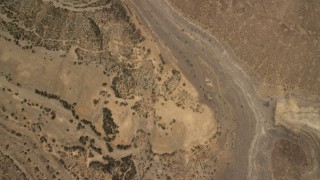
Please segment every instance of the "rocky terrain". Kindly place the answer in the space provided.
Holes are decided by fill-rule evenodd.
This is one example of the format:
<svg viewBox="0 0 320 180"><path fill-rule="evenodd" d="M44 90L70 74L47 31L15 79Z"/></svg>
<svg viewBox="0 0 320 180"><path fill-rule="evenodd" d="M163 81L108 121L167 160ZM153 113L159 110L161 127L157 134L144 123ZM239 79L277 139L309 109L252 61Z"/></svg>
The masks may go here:
<svg viewBox="0 0 320 180"><path fill-rule="evenodd" d="M319 137L320 103L316 95L317 85L316 80L312 87L299 84L304 89L297 91L281 86L285 79L280 80L272 84L274 78L261 80L259 75L260 71L252 71L244 61L246 59L236 47L222 44L213 36L184 17L166 1L114 0L0 0L0 179L273 179L318 179L320 175L319 166L320 160ZM306 68L313 63L306 61ZM308 53L301 50L301 56ZM176 6L179 1L173 1Z"/></svg>
<svg viewBox="0 0 320 180"><path fill-rule="evenodd" d="M238 57L238 59L247 70L254 74L251 78L256 78L259 82L267 84L278 85L280 89L288 92L298 89L306 91L306 94L314 94L319 95L320 81L319 65L320 51L319 41L320 24L318 20L320 13L320 3L315 0L308 0L304 1L290 0L281 1L277 0L271 1L257 0L240 1L230 0L169 0L177 9L187 17L200 24L209 32L215 36L219 41L230 47ZM274 92L274 87L269 89Z"/></svg>
<svg viewBox="0 0 320 180"><path fill-rule="evenodd" d="M176 0L170 0L170 4L176 8L177 13L185 17L193 23L200 25L207 32L215 37L241 66L250 77L259 95L266 100L264 104L267 107L272 107L271 114L271 122L265 119L256 125L261 127L256 133L249 153L248 179L319 179L320 175L319 162L319 124L320 120L319 113L319 78L320 72L318 67L319 59L319 21L319 3L315 1L248 1L190 0L186 1Z"/></svg>

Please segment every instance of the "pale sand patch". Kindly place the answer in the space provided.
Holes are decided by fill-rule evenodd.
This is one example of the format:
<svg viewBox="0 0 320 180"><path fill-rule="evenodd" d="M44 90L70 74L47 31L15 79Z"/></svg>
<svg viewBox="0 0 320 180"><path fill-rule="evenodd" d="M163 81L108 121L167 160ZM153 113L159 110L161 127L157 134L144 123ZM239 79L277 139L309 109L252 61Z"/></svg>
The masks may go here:
<svg viewBox="0 0 320 180"><path fill-rule="evenodd" d="M277 103L277 105L275 115L275 124L278 125L282 125L289 129L293 130L293 131L298 133L299 132L304 128L308 128L313 129L319 132L320 130L320 110L310 106L311 107L299 107L296 100L292 97L288 99L282 100Z"/></svg>
<svg viewBox="0 0 320 180"><path fill-rule="evenodd" d="M162 109L156 113L163 118L160 123L166 123L168 131L164 131L159 128L155 126L154 130L152 143L153 151L159 153L168 153L173 152L179 149L190 148L197 145L202 144L210 138L216 133L217 128L217 124L212 111L206 105L202 105L204 110L202 113L195 112L188 110L184 110L178 107L172 102L167 102L162 107L161 103L156 104L156 109ZM176 123L170 123L174 118ZM166 136L166 132L168 133Z"/></svg>
<svg viewBox="0 0 320 180"><path fill-rule="evenodd" d="M114 106L112 109L113 117L114 121L119 127L118 129L120 133L119 134L116 139L111 143L115 145L120 144L131 144L131 141L134 136L135 130L135 122L132 117L132 113L130 109L121 109L118 107Z"/></svg>

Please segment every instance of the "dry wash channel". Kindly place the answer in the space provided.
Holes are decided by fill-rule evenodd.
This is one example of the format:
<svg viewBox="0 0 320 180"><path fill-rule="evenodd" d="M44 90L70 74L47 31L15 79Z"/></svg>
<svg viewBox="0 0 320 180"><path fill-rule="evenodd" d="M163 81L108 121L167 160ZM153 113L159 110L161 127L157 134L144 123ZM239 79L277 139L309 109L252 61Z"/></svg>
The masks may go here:
<svg viewBox="0 0 320 180"><path fill-rule="evenodd" d="M319 136L316 124L319 117L317 102L306 99L264 98L258 94L251 79L236 61L236 56L222 46L215 38L185 19L165 1L137 0L122 1L118 0L59 0L0 0L0 165L1 178L40 179L239 179L268 179L280 177L296 177L315 178L319 176L319 164L318 160ZM302 165L296 167L293 153L298 155ZM280 162L287 163L287 169L283 169Z"/></svg>
<svg viewBox="0 0 320 180"><path fill-rule="evenodd" d="M217 124L214 111L201 101L199 94L179 68L171 63L173 59L162 56L162 52L152 38L137 25L135 20L127 6L121 0L71 1L29 0L25 1L0 0L0 126L0 161L7 166L0 166L1 179L21 178L27 179L136 179L185 177L185 172L194 167L197 157L214 147L217 137L221 135L220 128Z"/></svg>
<svg viewBox="0 0 320 180"><path fill-rule="evenodd" d="M319 138L317 130L307 129L308 133L297 132L292 126L300 129L298 124L286 121L292 121L291 117L302 124L306 123L311 127L316 127L319 121L318 112L319 97L307 98L306 94L296 91L296 96L315 110L300 117L301 111L311 111L304 108L296 114L291 114L287 120L287 112L280 113L284 118L278 122L279 114L279 109L283 104L283 99L288 98L287 91L283 91L274 85L276 96L268 93L269 97L264 97L266 91L258 82L254 81L257 77L250 77L239 63L239 59L228 46L221 45L217 39L183 17L165 1L137 1L131 1L140 21L153 35L164 52L176 59L179 66L201 94L201 99L216 111L216 118L221 128L222 135L218 140L216 146L210 151L223 160L209 165L216 170L212 176L208 175L207 179L212 177L230 179L289 179L293 178L314 179L319 178L319 168L318 164L319 158L318 150ZM294 164L299 161L292 159L295 152L301 159L302 164ZM286 147L292 147L292 152L285 152ZM280 162L285 162L281 167Z"/></svg>

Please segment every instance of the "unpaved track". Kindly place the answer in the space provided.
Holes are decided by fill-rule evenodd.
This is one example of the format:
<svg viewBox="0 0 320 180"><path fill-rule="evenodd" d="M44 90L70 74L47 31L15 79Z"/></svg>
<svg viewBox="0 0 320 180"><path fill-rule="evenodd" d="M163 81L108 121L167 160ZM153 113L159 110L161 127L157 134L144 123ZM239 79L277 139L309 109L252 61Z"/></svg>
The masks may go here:
<svg viewBox="0 0 320 180"><path fill-rule="evenodd" d="M189 22L181 16L165 1L143 0L130 0L129 5L135 12L139 20L153 35L157 41L159 46L163 51L167 50L174 58L181 69L194 84L198 89L202 99L205 102L216 111L218 118L221 118L220 124L224 135L219 140L219 146L216 153L230 153L232 158L229 165L224 172L221 173L221 178L228 179L270 179L270 164L266 161L259 161L260 147L263 134L262 132L266 132L265 126L262 126L263 123L267 124L271 124L271 110L263 106L263 100L258 96L250 79L247 75L236 63L233 56L213 37L195 25ZM206 80L211 79L214 84L214 88L210 87L206 84ZM232 114L232 118L226 118L225 113ZM235 131L233 132L228 130L235 124ZM212 101L205 98L209 96L212 97ZM191 61L193 66L188 65ZM233 143L232 147L227 144ZM264 167L262 171L259 167ZM230 139L235 138L234 142Z"/></svg>

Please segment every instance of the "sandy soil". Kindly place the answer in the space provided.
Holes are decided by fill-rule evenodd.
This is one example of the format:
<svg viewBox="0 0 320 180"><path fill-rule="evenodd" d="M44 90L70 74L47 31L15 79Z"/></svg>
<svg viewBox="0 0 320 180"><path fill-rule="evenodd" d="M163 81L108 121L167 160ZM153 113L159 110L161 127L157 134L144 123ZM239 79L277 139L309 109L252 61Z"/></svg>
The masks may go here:
<svg viewBox="0 0 320 180"><path fill-rule="evenodd" d="M208 4L204 1L198 1L176 9L167 1L138 0L122 1L97 1L74 0L54 1L48 0L34 1L0 1L0 48L0 81L0 163L9 165L0 167L1 178L43 179L319 179L320 155L319 134L320 104L319 98L303 91L313 92L318 86L315 75L308 79L314 84L305 87L299 76L293 77L293 73L301 73L312 64L316 66L316 50L306 49L312 45L298 42L305 37L317 37L317 27L301 26L301 33L305 30L307 35L299 36L289 45L284 43L295 37L288 32L286 38L281 36L274 48L280 49L276 59L266 55L274 54L271 42L265 41L267 34L279 17L285 30L297 34L298 21L289 27L286 12L293 10L297 11L298 3L282 3L279 9L272 9L257 13L258 4L237 2L231 3L219 1L217 10L212 17L229 19L233 22L238 19L231 17L234 8L245 25L231 23L233 28L220 22L216 35L181 12L193 9L196 16L201 16L217 4ZM303 55L310 60L299 64L301 70L287 72L287 68L297 68L292 65L275 67L274 62L287 63L282 58L301 47L296 56L288 56L294 62ZM232 29L244 30L244 35L253 34L253 38L241 38ZM260 21L261 14L272 17L276 14L276 21ZM182 4L177 0L172 0L176 7ZM310 74L318 72L313 67ZM197 12L198 7L203 9L202 13ZM264 36L255 37L258 32ZM275 36L281 32L274 30ZM266 8L275 5L265 4ZM262 41L266 46L259 47ZM305 11L303 18L309 16ZM261 26L255 26L259 21ZM251 69L258 68L258 72Z"/></svg>

